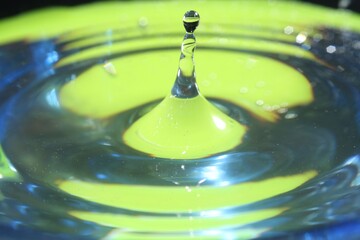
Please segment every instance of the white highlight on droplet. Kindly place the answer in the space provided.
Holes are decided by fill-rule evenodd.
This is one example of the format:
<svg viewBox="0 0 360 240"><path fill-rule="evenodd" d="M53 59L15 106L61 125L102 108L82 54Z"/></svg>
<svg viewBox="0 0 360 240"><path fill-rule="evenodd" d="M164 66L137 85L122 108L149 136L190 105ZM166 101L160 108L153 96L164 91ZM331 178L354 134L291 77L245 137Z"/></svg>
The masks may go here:
<svg viewBox="0 0 360 240"><path fill-rule="evenodd" d="M295 113L288 113L285 115L285 119L293 119L297 117L298 115Z"/></svg>
<svg viewBox="0 0 360 240"><path fill-rule="evenodd" d="M307 33L303 32L299 33L296 37L296 42L299 44L301 44L305 42L307 38Z"/></svg>
<svg viewBox="0 0 360 240"><path fill-rule="evenodd" d="M59 102L57 94L56 89L53 89L47 93L46 98L47 101L49 105L55 108L59 108L60 106L60 102Z"/></svg>
<svg viewBox="0 0 360 240"><path fill-rule="evenodd" d="M260 99L256 101L256 103L258 106L262 106L264 103L264 101Z"/></svg>
<svg viewBox="0 0 360 240"><path fill-rule="evenodd" d="M197 184L197 186L199 186L207 180L208 179L204 178L200 180Z"/></svg>
<svg viewBox="0 0 360 240"><path fill-rule="evenodd" d="M331 54L335 52L336 51L336 47L333 45L329 45L326 49L327 52Z"/></svg>
<svg viewBox="0 0 360 240"><path fill-rule="evenodd" d="M115 66L110 62L105 62L103 66L106 72L107 72L112 75L116 75L117 73Z"/></svg>
<svg viewBox="0 0 360 240"><path fill-rule="evenodd" d="M224 130L226 127L226 123L221 119L216 116L212 116L213 121L217 127L218 128L221 130Z"/></svg>
<svg viewBox="0 0 360 240"><path fill-rule="evenodd" d="M244 94L248 92L248 88L247 87L243 87L241 88L240 89L240 93Z"/></svg>
<svg viewBox="0 0 360 240"><path fill-rule="evenodd" d="M339 0L338 5L339 8L346 8L350 5L351 1L352 0Z"/></svg>
<svg viewBox="0 0 360 240"><path fill-rule="evenodd" d="M292 34L294 30L295 29L291 26L286 26L284 29L284 33L288 35Z"/></svg>
<svg viewBox="0 0 360 240"><path fill-rule="evenodd" d="M140 27L144 28L148 26L148 22L149 23L147 18L145 17L140 17L138 21L138 23L139 27Z"/></svg>
<svg viewBox="0 0 360 240"><path fill-rule="evenodd" d="M214 180L218 179L221 174L221 173L217 167L215 166L209 166L208 168L207 166L202 175L207 179L212 180Z"/></svg>

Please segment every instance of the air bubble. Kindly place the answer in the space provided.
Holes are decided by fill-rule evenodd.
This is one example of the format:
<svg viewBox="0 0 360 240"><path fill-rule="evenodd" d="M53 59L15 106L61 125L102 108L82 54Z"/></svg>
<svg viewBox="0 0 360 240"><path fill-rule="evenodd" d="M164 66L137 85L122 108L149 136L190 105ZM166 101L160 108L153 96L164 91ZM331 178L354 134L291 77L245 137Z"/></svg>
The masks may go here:
<svg viewBox="0 0 360 240"><path fill-rule="evenodd" d="M333 45L329 45L326 49L327 52L331 54L335 52L336 51L336 47Z"/></svg>
<svg viewBox="0 0 360 240"><path fill-rule="evenodd" d="M146 28L148 26L148 22L149 23L147 18L145 17L140 17L138 21L138 26L142 28Z"/></svg>
<svg viewBox="0 0 360 240"><path fill-rule="evenodd" d="M111 75L116 75L117 73L115 66L111 63L113 62L105 62L103 66L103 67L107 73L109 73Z"/></svg>
<svg viewBox="0 0 360 240"><path fill-rule="evenodd" d="M291 26L286 26L284 29L284 33L288 35L292 34L294 30L295 29Z"/></svg>
<svg viewBox="0 0 360 240"><path fill-rule="evenodd" d="M285 119L293 119L297 117L298 115L296 113L290 112L291 113L287 113L285 116Z"/></svg>
<svg viewBox="0 0 360 240"><path fill-rule="evenodd" d="M256 101L256 103L258 106L262 106L264 103L264 101L259 99L259 100Z"/></svg>
<svg viewBox="0 0 360 240"><path fill-rule="evenodd" d="M247 87L243 87L241 88L240 89L240 93L244 94L248 92L249 91Z"/></svg>
<svg viewBox="0 0 360 240"><path fill-rule="evenodd" d="M296 37L296 42L299 44L301 44L305 42L307 38L307 33L303 32L299 33Z"/></svg>

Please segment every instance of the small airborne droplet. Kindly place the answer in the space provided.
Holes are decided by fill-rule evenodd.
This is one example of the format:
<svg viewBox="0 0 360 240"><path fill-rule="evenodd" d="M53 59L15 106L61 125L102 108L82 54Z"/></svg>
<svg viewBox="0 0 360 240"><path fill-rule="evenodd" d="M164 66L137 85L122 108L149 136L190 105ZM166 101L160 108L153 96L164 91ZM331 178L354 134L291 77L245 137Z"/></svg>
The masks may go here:
<svg viewBox="0 0 360 240"><path fill-rule="evenodd" d="M326 49L327 52L331 54L335 52L336 51L336 47L333 45L329 45Z"/></svg>
<svg viewBox="0 0 360 240"><path fill-rule="evenodd" d="M284 29L284 33L288 35L292 34L294 32L294 28L291 26L286 26Z"/></svg>
<svg viewBox="0 0 360 240"><path fill-rule="evenodd" d="M307 38L307 33L305 32L300 32L296 37L296 42L299 44L301 44L305 42Z"/></svg>
<svg viewBox="0 0 360 240"><path fill-rule="evenodd" d="M247 87L243 87L240 89L240 93L244 94L248 92L248 88Z"/></svg>
<svg viewBox="0 0 360 240"><path fill-rule="evenodd" d="M264 101L260 99L256 101L256 103L259 107L260 106L264 105Z"/></svg>
<svg viewBox="0 0 360 240"><path fill-rule="evenodd" d="M112 75L116 75L117 74L115 66L110 62L105 62L103 66L106 72L107 72Z"/></svg>
<svg viewBox="0 0 360 240"><path fill-rule="evenodd" d="M148 19L146 17L142 17L140 18L139 18L138 22L138 26L142 28L146 28L148 25Z"/></svg>

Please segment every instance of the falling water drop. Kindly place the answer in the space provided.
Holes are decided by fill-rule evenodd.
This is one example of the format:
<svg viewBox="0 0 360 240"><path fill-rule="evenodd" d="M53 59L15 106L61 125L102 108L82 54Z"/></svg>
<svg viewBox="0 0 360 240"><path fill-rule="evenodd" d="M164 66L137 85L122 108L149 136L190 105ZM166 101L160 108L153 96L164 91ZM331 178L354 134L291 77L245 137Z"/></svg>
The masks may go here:
<svg viewBox="0 0 360 240"><path fill-rule="evenodd" d="M104 70L111 75L115 76L117 73L116 69L112 62L110 62L106 61L103 66Z"/></svg>

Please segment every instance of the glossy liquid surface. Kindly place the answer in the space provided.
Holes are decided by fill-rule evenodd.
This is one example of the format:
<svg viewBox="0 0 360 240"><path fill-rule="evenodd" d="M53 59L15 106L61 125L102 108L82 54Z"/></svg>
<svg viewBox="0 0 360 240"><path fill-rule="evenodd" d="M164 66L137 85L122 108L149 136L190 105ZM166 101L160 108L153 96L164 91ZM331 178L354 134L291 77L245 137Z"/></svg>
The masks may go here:
<svg viewBox="0 0 360 240"><path fill-rule="evenodd" d="M1 124L1 145L0 158L2 166L0 221L11 235L11 229L44 238L65 239L75 237L89 239L235 239L282 236L318 228L323 229L357 219L359 214L359 144L360 88L358 79L360 66L359 34L355 31L319 26L300 25L278 22L272 28L260 24L214 23L204 21L205 28L197 30L198 43L196 61L198 83L202 93L218 109L246 127L246 132L240 145L228 151L193 160L177 160L155 157L135 150L123 142L122 135L135 121L155 107L171 89L178 60L179 45L183 32L174 31L171 25L153 26L140 21L138 26L130 27L76 31L40 41L11 43L1 46L1 64L6 70L0 82Z"/></svg>

